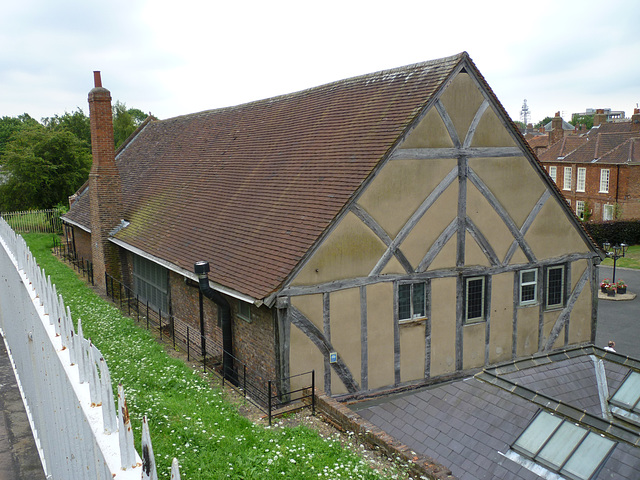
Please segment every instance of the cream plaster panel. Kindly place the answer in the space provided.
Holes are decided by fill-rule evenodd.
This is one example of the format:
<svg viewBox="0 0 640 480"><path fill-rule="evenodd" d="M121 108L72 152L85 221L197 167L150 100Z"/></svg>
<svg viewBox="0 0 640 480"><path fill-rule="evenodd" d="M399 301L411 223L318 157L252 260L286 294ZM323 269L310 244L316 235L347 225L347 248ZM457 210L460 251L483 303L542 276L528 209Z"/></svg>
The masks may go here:
<svg viewBox="0 0 640 480"><path fill-rule="evenodd" d="M324 370L324 356L307 336L300 330L295 325L291 325L290 334L290 357L289 355L290 371L292 376L315 370L317 375L319 388L324 389L324 384L322 374ZM291 389L294 390L308 386L309 380L304 376L291 378Z"/></svg>
<svg viewBox="0 0 640 480"><path fill-rule="evenodd" d="M417 324L400 325L400 349L401 355L400 359L401 371L401 382L423 379L425 375L424 367L425 365L425 321Z"/></svg>
<svg viewBox="0 0 640 480"><path fill-rule="evenodd" d="M364 277L368 275L386 249L384 243L352 213L348 213L324 241L292 282L292 285L313 285L341 279Z"/></svg>
<svg viewBox="0 0 640 480"><path fill-rule="evenodd" d="M445 90L440 99L453 123L457 132L461 144L465 138L470 125L477 111L484 99L480 91L471 77L465 73L460 73L456 77Z"/></svg>
<svg viewBox="0 0 640 480"><path fill-rule="evenodd" d="M527 307L518 309L517 332L517 357L532 355L538 351L539 323L539 305Z"/></svg>
<svg viewBox="0 0 640 480"><path fill-rule="evenodd" d="M514 277L512 272L492 276L491 283L490 326L489 353L489 362L494 363L505 360L510 360L512 356L513 306L513 285Z"/></svg>
<svg viewBox="0 0 640 480"><path fill-rule="evenodd" d="M405 149L418 148L449 148L453 147L453 143L441 117L435 108L431 108L420 122L411 132L399 147Z"/></svg>
<svg viewBox="0 0 640 480"><path fill-rule="evenodd" d="M450 268L456 265L457 249L457 235L454 234L448 242L444 246L439 253L434 259L427 270L430 271L441 269Z"/></svg>
<svg viewBox="0 0 640 480"><path fill-rule="evenodd" d="M323 312L323 298L322 294L317 294L313 295L307 295L291 297L291 304L310 320L322 333L324 329Z"/></svg>
<svg viewBox="0 0 640 480"><path fill-rule="evenodd" d="M407 273L404 268L400 263L395 256L392 256L386 266L382 269L381 273L386 275L391 274L405 274Z"/></svg>
<svg viewBox="0 0 640 480"><path fill-rule="evenodd" d="M468 369L478 367L484 365L484 360L486 340L486 322L481 322L477 324L464 325L463 330L463 369Z"/></svg>
<svg viewBox="0 0 640 480"><path fill-rule="evenodd" d="M390 281L367 286L367 334L368 356L368 385L371 390L393 385L395 381L394 358L393 298L393 285Z"/></svg>
<svg viewBox="0 0 640 480"><path fill-rule="evenodd" d="M509 147L517 145L513 138L492 109L488 108L484 113L476 129L471 146L474 147Z"/></svg>
<svg viewBox="0 0 640 480"><path fill-rule="evenodd" d="M467 216L470 218L487 240L500 260L504 259L514 237L500 217L486 199L476 187L469 182L467 185ZM471 259L467 259L465 264L472 265ZM483 264L487 264L486 256L482 255L485 257ZM470 241L477 245L472 237Z"/></svg>
<svg viewBox="0 0 640 480"><path fill-rule="evenodd" d="M547 188L527 159L523 157L509 157L507 158L475 158L469 159L469 166L482 180L519 228L521 227L535 205ZM546 201L553 202L553 198Z"/></svg>
<svg viewBox="0 0 640 480"><path fill-rule="evenodd" d="M591 341L591 309L592 303L591 290L588 282L587 283L575 303L570 316L569 337L569 342L572 344L582 343Z"/></svg>
<svg viewBox="0 0 640 480"><path fill-rule="evenodd" d="M588 263L586 259L582 259L584 260L579 260L571 263L571 291L573 291L576 285L579 281L586 268L588 267ZM588 289L589 282L583 287Z"/></svg>
<svg viewBox="0 0 640 480"><path fill-rule="evenodd" d="M571 223L563 210L555 199L551 199L546 202L526 234L525 239L532 249L538 259L550 258L576 252L584 253L589 251L588 245L582 238L578 232L576 227Z"/></svg>
<svg viewBox="0 0 640 480"><path fill-rule="evenodd" d="M425 213L402 243L400 246L403 252L413 267L417 267L433 244L444 230L457 215L458 185L455 181L445 190L431 207ZM446 259L446 266L455 266L455 255ZM452 239L455 244L455 234ZM441 257L443 252L438 256Z"/></svg>
<svg viewBox="0 0 640 480"><path fill-rule="evenodd" d="M512 265L523 264L527 264L530 262L529 261L519 245L518 245L514 254L511 259L510 264Z"/></svg>
<svg viewBox="0 0 640 480"><path fill-rule="evenodd" d="M547 311L543 315L543 338L542 345L545 346L549 338L550 333L554 326L562 311L562 309ZM562 328L555 342L554 341L553 349L562 348L564 345L565 330Z"/></svg>
<svg viewBox="0 0 640 480"><path fill-rule="evenodd" d="M360 308L360 296L358 287L330 293L330 313L331 343L348 368L356 382L360 385L361 371L361 331ZM332 393L343 393L344 386L332 368Z"/></svg>
<svg viewBox="0 0 640 480"><path fill-rule="evenodd" d="M431 376L434 377L455 372L455 364L456 350L455 346L456 334L456 278L444 278L442 279L432 279L431 284L432 289L431 296L432 300L431 337Z"/></svg>
<svg viewBox="0 0 640 480"><path fill-rule="evenodd" d="M490 263L487 257L482 250L471 234L467 230L465 237L465 265L468 266L474 265L475 266L490 266Z"/></svg>
<svg viewBox="0 0 640 480"><path fill-rule="evenodd" d="M458 164L456 159L436 159L434 160L394 160L387 163L374 179L358 200L358 204L371 215L388 234L393 239L415 211L448 173Z"/></svg>

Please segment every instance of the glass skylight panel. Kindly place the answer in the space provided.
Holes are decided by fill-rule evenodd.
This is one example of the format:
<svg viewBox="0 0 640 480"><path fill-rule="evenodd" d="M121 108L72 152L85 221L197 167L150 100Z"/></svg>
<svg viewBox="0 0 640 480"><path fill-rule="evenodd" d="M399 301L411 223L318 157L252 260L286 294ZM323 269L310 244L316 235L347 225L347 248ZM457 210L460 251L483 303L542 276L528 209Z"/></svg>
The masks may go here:
<svg viewBox="0 0 640 480"><path fill-rule="evenodd" d="M590 480L599 469L616 444L614 441L574 423L545 411L541 411L528 426L513 445L512 449L526 456L538 464L573 480Z"/></svg>
<svg viewBox="0 0 640 480"><path fill-rule="evenodd" d="M583 438L587 433L586 429L581 428L570 422L564 422L555 432L539 453L537 457L538 461L555 469L560 470L568 458L578 445Z"/></svg>
<svg viewBox="0 0 640 480"><path fill-rule="evenodd" d="M588 479L604 460L614 446L615 442L594 432L590 432L573 455L569 459L561 472L572 475L578 478L583 479Z"/></svg>
<svg viewBox="0 0 640 480"><path fill-rule="evenodd" d="M514 446L518 447L530 456L535 456L562 421L559 417L553 416L542 411L530 424L516 442Z"/></svg>
<svg viewBox="0 0 640 480"><path fill-rule="evenodd" d="M629 410L640 414L640 409L638 406L638 402L640 399L640 374L636 372L631 372L631 373L619 388L611 399L611 403L616 404Z"/></svg>

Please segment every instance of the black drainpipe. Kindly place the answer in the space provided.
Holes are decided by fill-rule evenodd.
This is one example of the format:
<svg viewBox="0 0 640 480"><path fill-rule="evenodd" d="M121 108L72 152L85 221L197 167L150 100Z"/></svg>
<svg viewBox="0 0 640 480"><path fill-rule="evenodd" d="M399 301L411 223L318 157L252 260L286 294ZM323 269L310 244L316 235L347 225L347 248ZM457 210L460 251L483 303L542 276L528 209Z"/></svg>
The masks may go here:
<svg viewBox="0 0 640 480"><path fill-rule="evenodd" d="M199 281L200 292L215 303L220 311L221 322L223 342L223 374L225 378L235 382L232 351L233 351L233 344L232 329L230 307L229 303L224 296L210 287L207 274L210 271L208 262L204 261L195 262L194 270L198 277ZM201 306L201 329L204 330L203 319L203 311Z"/></svg>

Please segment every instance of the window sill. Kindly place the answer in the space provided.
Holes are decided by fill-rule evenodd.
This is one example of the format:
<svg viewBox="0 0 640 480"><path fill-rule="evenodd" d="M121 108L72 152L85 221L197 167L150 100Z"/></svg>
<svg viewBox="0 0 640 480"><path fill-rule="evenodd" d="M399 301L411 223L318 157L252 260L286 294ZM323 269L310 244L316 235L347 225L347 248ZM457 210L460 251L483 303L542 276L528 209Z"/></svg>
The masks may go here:
<svg viewBox="0 0 640 480"><path fill-rule="evenodd" d="M475 325L479 324L486 323L486 319L484 318L478 318L480 319L476 319L466 320L464 321L463 326L471 325Z"/></svg>
<svg viewBox="0 0 640 480"><path fill-rule="evenodd" d="M607 194L610 192L608 191L598 191L599 194Z"/></svg>
<svg viewBox="0 0 640 480"><path fill-rule="evenodd" d="M427 317L418 317L420 318L402 319L398 321L399 326L408 326L421 324L426 322L427 321Z"/></svg>
<svg viewBox="0 0 640 480"><path fill-rule="evenodd" d="M539 306L539 302L535 301L536 302L530 302L522 303L518 304L518 307L523 307L521 308L530 307L534 307Z"/></svg>

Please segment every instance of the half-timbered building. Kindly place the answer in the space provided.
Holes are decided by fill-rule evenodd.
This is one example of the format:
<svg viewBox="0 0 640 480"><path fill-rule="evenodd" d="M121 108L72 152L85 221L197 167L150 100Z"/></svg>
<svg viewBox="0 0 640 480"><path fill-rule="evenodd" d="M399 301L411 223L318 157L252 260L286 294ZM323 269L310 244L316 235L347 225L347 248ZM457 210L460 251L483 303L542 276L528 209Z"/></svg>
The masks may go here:
<svg viewBox="0 0 640 480"><path fill-rule="evenodd" d="M209 286L227 299L231 307L234 356L257 368L262 378L280 379L313 369L321 374L320 388L335 396L362 395L451 377L486 365L595 340L598 251L466 52L455 56L366 75L262 101L168 119L147 121L112 158L94 154L94 168L87 189L79 193L66 218L78 250L92 247L95 261L175 316L196 324L198 292L193 266L197 261L210 261ZM206 336L219 337L216 305L206 299ZM111 202L112 216L98 212L103 196L120 188L122 197ZM109 95L98 83L90 95L90 103ZM110 177L118 175L121 188ZM98 186L107 178L108 188Z"/></svg>

